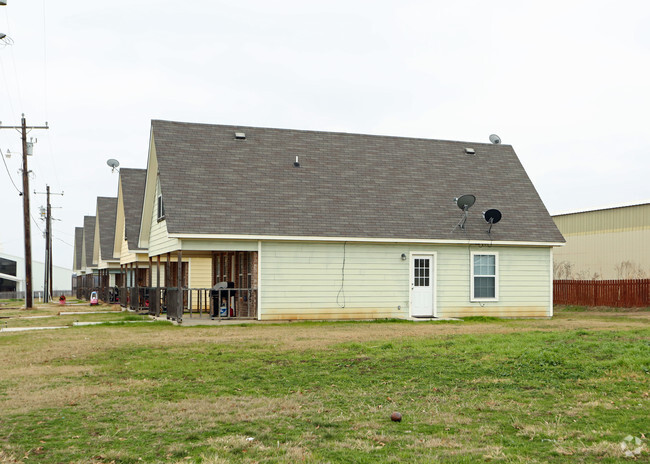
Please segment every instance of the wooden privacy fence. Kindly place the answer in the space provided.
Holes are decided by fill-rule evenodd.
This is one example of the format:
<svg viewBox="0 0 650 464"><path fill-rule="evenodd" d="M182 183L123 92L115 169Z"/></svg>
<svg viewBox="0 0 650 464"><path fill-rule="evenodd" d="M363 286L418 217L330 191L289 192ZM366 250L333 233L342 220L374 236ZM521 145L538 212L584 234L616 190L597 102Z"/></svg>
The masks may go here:
<svg viewBox="0 0 650 464"><path fill-rule="evenodd" d="M634 280L554 280L554 304L596 306L627 307L643 307L650 306L650 279L638 279Z"/></svg>

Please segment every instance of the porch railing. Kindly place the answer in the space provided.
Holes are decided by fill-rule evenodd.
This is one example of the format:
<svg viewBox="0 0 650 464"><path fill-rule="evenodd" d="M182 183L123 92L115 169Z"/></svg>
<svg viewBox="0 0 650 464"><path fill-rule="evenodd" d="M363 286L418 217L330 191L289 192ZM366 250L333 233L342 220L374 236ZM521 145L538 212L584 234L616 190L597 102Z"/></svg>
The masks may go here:
<svg viewBox="0 0 650 464"><path fill-rule="evenodd" d="M178 287L171 287L162 290L158 298L149 299L158 301L160 306L157 310L157 315L166 311L167 318L178 321L182 321L184 317L193 318L201 318L218 320L235 319L257 319L257 289L249 288L234 288L215 290L207 288L181 288L182 296L182 301L179 305ZM150 304L150 314L154 314L156 310Z"/></svg>

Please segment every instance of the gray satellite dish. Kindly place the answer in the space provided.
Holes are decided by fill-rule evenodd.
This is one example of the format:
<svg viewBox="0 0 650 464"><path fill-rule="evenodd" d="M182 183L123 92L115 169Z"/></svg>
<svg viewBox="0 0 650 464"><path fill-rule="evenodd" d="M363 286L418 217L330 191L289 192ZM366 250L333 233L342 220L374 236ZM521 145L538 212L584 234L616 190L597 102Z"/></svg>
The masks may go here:
<svg viewBox="0 0 650 464"><path fill-rule="evenodd" d="M459 208L464 211L468 210L475 202L476 201L476 197L475 196L470 194L466 194L454 199L454 200Z"/></svg>
<svg viewBox="0 0 650 464"><path fill-rule="evenodd" d="M468 215L468 211L470 207L474 204L476 200L475 196L470 194L466 194L454 199L455 203L462 211L463 209L464 214L460 221L454 229L459 226L463 231L465 228L465 223L467 219Z"/></svg>
<svg viewBox="0 0 650 464"><path fill-rule="evenodd" d="M107 161L107 165L112 168L112 172L114 172L117 167L119 167L120 163L115 159L108 159Z"/></svg>
<svg viewBox="0 0 650 464"><path fill-rule="evenodd" d="M500 144L501 142L501 140L499 136L495 134L491 134L489 137L490 142L494 144Z"/></svg>
<svg viewBox="0 0 650 464"><path fill-rule="evenodd" d="M502 216L502 214L499 210L495 209L490 209L482 213L485 220L489 225L488 234L492 233L491 232L492 225L497 223L501 220Z"/></svg>

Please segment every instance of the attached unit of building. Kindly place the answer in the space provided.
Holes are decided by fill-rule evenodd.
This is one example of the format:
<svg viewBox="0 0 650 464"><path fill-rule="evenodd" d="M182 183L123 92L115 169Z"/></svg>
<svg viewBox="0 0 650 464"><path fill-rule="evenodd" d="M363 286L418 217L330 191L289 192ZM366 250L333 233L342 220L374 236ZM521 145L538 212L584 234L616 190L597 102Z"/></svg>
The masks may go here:
<svg viewBox="0 0 650 464"><path fill-rule="evenodd" d="M191 297L214 288L228 289L224 300L214 302L226 316L267 320L409 318L433 318L483 315L502 317L547 317L552 316L553 248L565 243L511 146L397 137L187 123L153 120L146 171L121 169L117 203L114 256L119 257L122 273L145 270L141 278L121 284L166 289L166 298L180 286L187 293L177 299L186 311L205 303L208 296ZM142 177L142 191L125 187L131 174ZM476 201L469 209L461 210L456 199L465 195ZM503 220L488 223L482 213L496 209Z"/></svg>

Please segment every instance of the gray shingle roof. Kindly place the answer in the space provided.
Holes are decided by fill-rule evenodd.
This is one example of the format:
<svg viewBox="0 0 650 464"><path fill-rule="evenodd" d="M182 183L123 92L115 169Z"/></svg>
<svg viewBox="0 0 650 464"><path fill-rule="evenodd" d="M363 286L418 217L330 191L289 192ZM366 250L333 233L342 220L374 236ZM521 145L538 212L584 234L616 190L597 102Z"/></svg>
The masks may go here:
<svg viewBox="0 0 650 464"><path fill-rule="evenodd" d="M114 259L114 244L117 209L117 198L103 197L97 197L97 210L99 227L100 249L102 259L106 261Z"/></svg>
<svg viewBox="0 0 650 464"><path fill-rule="evenodd" d="M74 256L74 270L80 270L82 265L83 237L84 227L75 227Z"/></svg>
<svg viewBox="0 0 650 464"><path fill-rule="evenodd" d="M96 216L84 216L84 241L85 251L86 267L96 267L98 264L93 262L93 254L94 242L95 228Z"/></svg>
<svg viewBox="0 0 650 464"><path fill-rule="evenodd" d="M140 231L140 224L144 199L144 194L146 179L146 169L140 169L122 168L120 171L120 179L122 190L125 219L126 234L130 251L139 250L138 243Z"/></svg>
<svg viewBox="0 0 650 464"><path fill-rule="evenodd" d="M542 242L560 242L564 241L511 146L382 136L172 122L153 120L152 127L169 233L424 239L482 239ZM453 199L463 194L475 194L477 203L470 209L465 231L453 230L462 215ZM493 227L491 237L481 212L495 207L503 213L503 220ZM246 140L235 140L234 132L245 132ZM465 154L465 147L475 148L476 155ZM300 168L293 168L295 156L299 156Z"/></svg>

